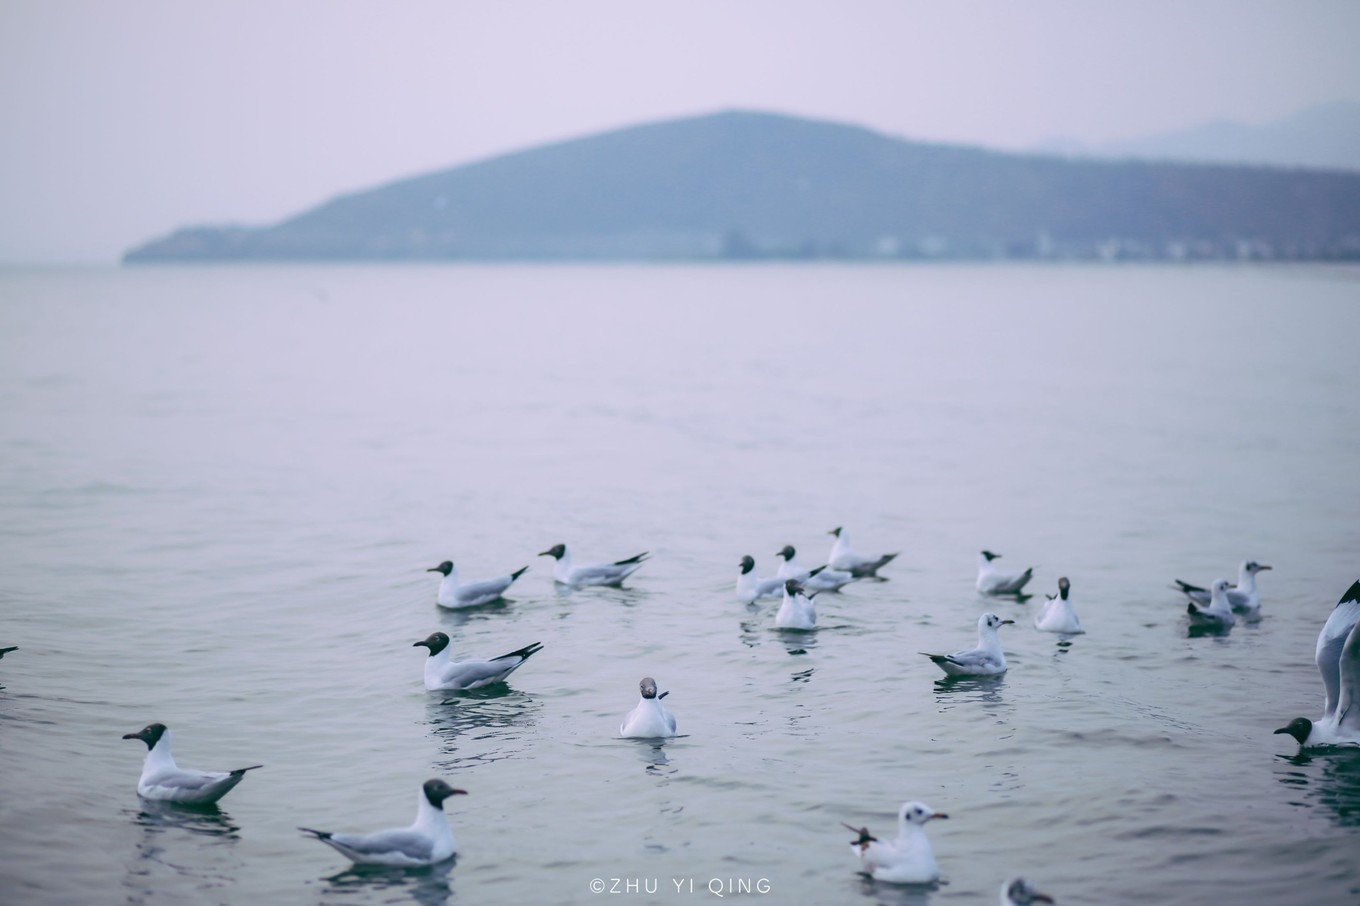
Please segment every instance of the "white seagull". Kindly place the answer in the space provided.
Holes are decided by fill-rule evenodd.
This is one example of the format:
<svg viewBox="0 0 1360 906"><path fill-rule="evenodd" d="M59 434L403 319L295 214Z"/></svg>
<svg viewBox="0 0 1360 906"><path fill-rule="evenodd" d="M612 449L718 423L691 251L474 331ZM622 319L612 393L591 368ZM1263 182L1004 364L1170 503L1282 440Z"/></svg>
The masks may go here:
<svg viewBox="0 0 1360 906"><path fill-rule="evenodd" d="M242 780L246 772L263 766L256 765L227 772L209 772L178 768L171 752L171 733L163 723L153 723L136 733L125 734L122 739L137 739L146 743L148 750L137 786L138 793L146 799L193 805L208 805L216 803Z"/></svg>
<svg viewBox="0 0 1360 906"><path fill-rule="evenodd" d="M783 587L784 580L778 576L763 578L759 578L755 572L755 560L749 555L744 555L740 563L740 571L736 584L736 590L738 599L745 603L752 603L761 598L773 596L779 594Z"/></svg>
<svg viewBox="0 0 1360 906"><path fill-rule="evenodd" d="M450 858L456 851L456 844L442 803L450 796L467 793L463 790L452 788L441 779L431 779L422 785L415 821L409 827L388 829L365 835L325 832L303 827L298 828L330 846L352 861L359 864L411 867L432 865Z"/></svg>
<svg viewBox="0 0 1360 906"><path fill-rule="evenodd" d="M430 651L424 666L424 683L427 690L436 691L464 691L478 688L504 680L533 654L543 647L541 643L536 643L489 660L452 661L449 652L450 637L443 632L434 632L424 640L413 643L412 647L425 647Z"/></svg>
<svg viewBox="0 0 1360 906"><path fill-rule="evenodd" d="M786 544L776 555L782 561L776 575L781 579L798 579L810 592L837 591L845 585L856 580L857 576L847 571L833 569L828 564L810 569L797 562L796 548Z"/></svg>
<svg viewBox="0 0 1360 906"><path fill-rule="evenodd" d="M1034 626L1041 631L1068 634L1080 634L1084 632L1069 600L1070 582L1066 577L1060 577L1058 581L1059 592L1057 596L1049 596L1041 611L1034 618Z"/></svg>
<svg viewBox="0 0 1360 906"><path fill-rule="evenodd" d="M663 738L674 737L677 733L677 724L673 715L660 702L669 692L658 694L655 680L650 677L643 677L640 682L640 701L624 719L620 727L620 736L627 738Z"/></svg>
<svg viewBox="0 0 1360 906"><path fill-rule="evenodd" d="M609 564L599 564L576 567L572 565L571 555L564 544L558 544L538 554L541 556L552 556L555 560L553 575L555 582L575 588L590 586L621 586L622 582L645 562L647 552Z"/></svg>
<svg viewBox="0 0 1360 906"><path fill-rule="evenodd" d="M1053 897L1039 891L1031 885L1022 877L1014 877L1003 883L1000 893L1000 906L1031 906L1036 903L1054 903Z"/></svg>
<svg viewBox="0 0 1360 906"><path fill-rule="evenodd" d="M976 587L980 593L992 595L1001 595L1020 594L1026 583L1033 577L1033 567L1026 568L1022 573L1007 573L999 571L993 564L994 560L999 559L1002 555L984 550L979 553L978 572Z"/></svg>
<svg viewBox="0 0 1360 906"><path fill-rule="evenodd" d="M851 548L847 532L841 526L827 532L835 537L828 559L828 564L832 569L851 572L855 577L876 577L878 569L884 566L897 556L897 552L871 557L858 554Z"/></svg>
<svg viewBox="0 0 1360 906"><path fill-rule="evenodd" d="M789 579L785 581L783 598L775 618L775 626L781 629L811 631L816 629L816 611L812 599L816 593L807 596L805 587L795 579Z"/></svg>
<svg viewBox="0 0 1360 906"><path fill-rule="evenodd" d="M978 643L975 648L958 651L948 655L921 653L928 657L949 676L983 676L1003 674L1008 669L997 631L1001 626L1014 624L1014 620L1004 619L993 613L984 613L978 620Z"/></svg>
<svg viewBox="0 0 1360 906"><path fill-rule="evenodd" d="M1331 746L1360 746L1360 581L1356 581L1341 598L1319 634L1315 651L1316 664L1323 680L1325 693L1323 716L1315 721L1300 717L1274 732L1293 736L1302 747Z"/></svg>
<svg viewBox="0 0 1360 906"><path fill-rule="evenodd" d="M450 609L468 608L488 603L500 599L513 582L528 570L526 566L507 575L473 583L461 584L457 569L453 562L447 560L426 572L438 572L443 574L437 597L437 605Z"/></svg>
<svg viewBox="0 0 1360 906"><path fill-rule="evenodd" d="M867 829L843 825L859 835L857 840L851 842L852 851L860 861L861 871L878 881L905 884L928 884L939 880L939 869L923 827L929 820L948 818L946 814L936 812L922 802L908 801L901 806L898 817L898 834L895 840L886 843L870 835Z"/></svg>
<svg viewBox="0 0 1360 906"><path fill-rule="evenodd" d="M1260 607L1260 596L1256 586L1255 577L1258 572L1272 570L1272 566L1259 564L1255 561L1243 561L1240 565L1237 585L1229 587L1227 594L1228 603L1234 611L1258 616ZM1175 588L1197 604L1206 605L1210 603L1211 590L1175 579Z"/></svg>
<svg viewBox="0 0 1360 906"><path fill-rule="evenodd" d="M1207 607L1202 607L1192 600L1187 603L1187 612L1192 627L1197 627L1223 629L1231 628L1236 622L1232 609L1227 600L1227 594L1230 584L1227 579L1220 578L1212 584L1210 600Z"/></svg>

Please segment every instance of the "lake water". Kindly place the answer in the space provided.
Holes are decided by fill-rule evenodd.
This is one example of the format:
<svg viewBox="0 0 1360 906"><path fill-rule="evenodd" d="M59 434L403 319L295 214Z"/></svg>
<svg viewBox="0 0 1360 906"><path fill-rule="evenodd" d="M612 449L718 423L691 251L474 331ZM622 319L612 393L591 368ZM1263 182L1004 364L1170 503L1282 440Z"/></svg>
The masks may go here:
<svg viewBox="0 0 1360 906"><path fill-rule="evenodd" d="M10 271L0 274L0 642L20 646L0 666L0 899L12 903L702 903L788 903L993 903L1002 879L1019 871L1063 903L1354 903L1360 895L1360 752L1301 757L1275 727L1322 709L1313 640L1338 597L1360 574L1360 269L1339 267L776 266L232 267ZM820 563L839 524L862 552L901 551L881 580L817 598L821 629L807 638L773 630L773 607L737 603L732 588L743 553L768 575L783 543ZM453 870L359 872L295 826L358 832L410 823L420 782L436 775L469 792L449 808L461 851ZM952 817L928 826L945 884L899 889L859 879L842 820L890 836L903 800L920 799ZM145 747L119 737L155 720L171 726L180 764L217 770L264 762L210 814L143 805L134 790ZM1172 578L1207 581L1261 559L1265 620L1221 636L1191 637ZM980 600L973 588L976 552L985 546L1037 572L1030 591L1051 592L1064 574L1087 633L1066 644L1031 627L1036 601ZM421 638L447 630L459 655L492 656L541 640L546 647L501 687L457 697L423 691ZM1018 621L1002 631L1011 668L1003 679L947 683L921 652L969 647L986 609ZM654 553L625 589L557 593L543 549L561 541L583 562ZM437 610L432 566L450 558L470 580L531 566L505 604L457 614ZM684 735L660 747L614 738L643 675L655 675Z"/></svg>

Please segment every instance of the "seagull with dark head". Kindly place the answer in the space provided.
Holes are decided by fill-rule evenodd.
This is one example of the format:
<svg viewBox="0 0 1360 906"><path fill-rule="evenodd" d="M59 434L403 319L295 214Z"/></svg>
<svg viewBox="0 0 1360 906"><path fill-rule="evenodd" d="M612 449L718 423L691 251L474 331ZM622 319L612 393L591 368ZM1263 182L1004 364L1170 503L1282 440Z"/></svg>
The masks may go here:
<svg viewBox="0 0 1360 906"><path fill-rule="evenodd" d="M148 749L137 787L139 795L149 800L201 806L215 804L241 781L247 771L263 767L257 765L225 772L203 771L180 768L176 763L171 752L171 732L163 723L152 723L136 733L125 734L122 738L143 741Z"/></svg>
<svg viewBox="0 0 1360 906"><path fill-rule="evenodd" d="M532 655L543 648L542 644L537 642L495 658L483 660L452 661L450 654L450 638L445 632L434 632L425 639L413 643L412 647L426 647L429 652L424 664L424 683L428 691L464 691L478 688L503 681Z"/></svg>
<svg viewBox="0 0 1360 906"><path fill-rule="evenodd" d="M457 848L444 808L444 802L451 796L465 794L464 790L452 788L444 780L435 778L427 781L421 787L415 820L409 827L383 830L368 834L350 834L321 831L303 827L298 828L331 847L356 864L404 867L420 867L440 863L454 855Z"/></svg>
<svg viewBox="0 0 1360 906"><path fill-rule="evenodd" d="M437 596L437 604L441 607L449 609L458 609L478 606L500 600L512 584L527 570L528 566L523 567L509 574L491 579L470 583L461 583L458 571L453 561L447 560L426 571L442 573L442 577Z"/></svg>
<svg viewBox="0 0 1360 906"><path fill-rule="evenodd" d="M620 587L625 579L642 566L649 553L644 552L629 558L609 563L575 566L566 544L557 544L538 555L554 557L555 562L553 572L554 580L561 585L573 588L592 586L603 586Z"/></svg>

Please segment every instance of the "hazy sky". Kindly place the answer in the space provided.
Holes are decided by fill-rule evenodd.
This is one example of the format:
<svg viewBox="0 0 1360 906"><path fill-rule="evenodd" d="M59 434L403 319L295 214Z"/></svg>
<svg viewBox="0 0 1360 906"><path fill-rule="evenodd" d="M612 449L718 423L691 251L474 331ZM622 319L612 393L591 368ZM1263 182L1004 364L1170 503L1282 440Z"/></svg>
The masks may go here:
<svg viewBox="0 0 1360 906"><path fill-rule="evenodd" d="M0 261L113 261L128 247L188 223L269 223L345 192L551 140L633 123L731 108L761 109L857 123L904 137L1023 149L1059 135L1095 144L1221 119L1261 123L1319 103L1360 98L1360 3L1353 0L1188 0L976 2L969 0L684 0L672 4L642 0L371 0L0 0Z"/></svg>

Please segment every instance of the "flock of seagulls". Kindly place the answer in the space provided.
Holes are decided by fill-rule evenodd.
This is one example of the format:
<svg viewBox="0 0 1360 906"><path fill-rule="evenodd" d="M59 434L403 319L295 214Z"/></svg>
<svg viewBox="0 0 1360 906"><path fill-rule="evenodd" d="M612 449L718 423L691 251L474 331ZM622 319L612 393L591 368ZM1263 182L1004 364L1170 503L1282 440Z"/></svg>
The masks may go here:
<svg viewBox="0 0 1360 906"><path fill-rule="evenodd" d="M1342 597L1319 633L1314 658L1325 688L1323 715L1315 720L1300 716L1274 733L1291 735L1302 747L1360 746L1360 584L1357 580ZM851 548L843 526L829 532L836 537L826 563L810 569L799 562L791 544L776 553L782 562L776 576L758 577L752 556L741 557L736 587L738 600L750 604L779 595L782 599L773 619L776 629L808 632L818 628L814 597L872 577L898 555L861 556ZM448 797L466 793L435 777L422 784L412 825L361 835L299 828L359 865L426 866L451 858L457 846L443 806ZM930 821L949 817L916 800L900 805L896 838L885 841L864 828L843 825L857 835L850 845L862 873L881 883L932 884L941 876L925 828ZM261 764L228 771L203 771L178 767L171 751L171 731L162 723L153 723L122 738L142 741L148 748L137 785L138 794L146 799L192 806L213 806ZM448 634L436 631L412 646L427 648L423 674L425 688L432 691L467 691L504 681L544 646L539 641L494 658L453 661ZM1261 600L1255 576L1271 567L1251 560L1241 563L1236 586L1220 578L1205 588L1176 579L1174 588L1186 597L1190 626L1230 629L1240 614L1247 621L1260 620ZM1008 669L998 630L1016 622L987 611L977 619L977 645L948 654L923 653L949 677L997 676ZM647 552L609 563L575 565L565 544L558 544L539 554L554 558L553 580L566 587L618 586L647 562ZM529 567L484 581L462 584L455 563L447 560L427 571L442 574L435 603L448 610L474 607L500 600ZM641 678L637 704L621 720L620 738L665 739L677 736L677 723L653 677ZM994 564L1001 556L986 549L979 554L976 588L981 594L1027 599L1022 590L1033 578L1033 567L1018 573L1004 572ZM1068 636L1084 632L1070 602L1071 581L1065 575L1032 620L1036 629ZM1054 901L1019 876L1003 883L999 902L1016 906ZM19 647L0 647L0 659Z"/></svg>

